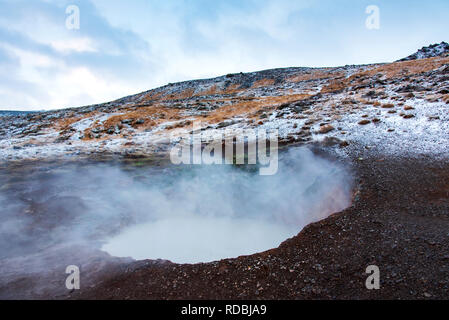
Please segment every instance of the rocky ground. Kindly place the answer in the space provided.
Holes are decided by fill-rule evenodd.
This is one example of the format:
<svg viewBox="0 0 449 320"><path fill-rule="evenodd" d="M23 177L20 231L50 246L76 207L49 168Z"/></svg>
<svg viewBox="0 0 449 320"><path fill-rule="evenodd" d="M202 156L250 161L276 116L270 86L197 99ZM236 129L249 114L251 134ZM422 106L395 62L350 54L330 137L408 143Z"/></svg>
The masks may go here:
<svg viewBox="0 0 449 320"><path fill-rule="evenodd" d="M92 270L82 290L70 293L50 289L38 292L28 289L30 281L38 283L36 276L28 275L22 279L0 286L0 297L22 297L110 299L248 298L275 299L388 298L449 299L449 158L449 56L444 43L424 49L402 61L392 63L334 68L294 68L270 70L245 74L232 74L217 78L172 84L105 104L64 110L15 115L7 114L0 118L0 161L3 170L20 169L23 163L39 163L43 161L78 161L85 158L141 158L164 157L177 140L168 137L180 135L182 129L191 130L192 121L201 120L204 130L223 130L231 128L253 128L278 129L282 145L306 145L351 167L357 179L353 205L344 211L309 226L277 248L260 254L198 265L178 265L163 261L127 261L104 256L100 251L86 249L86 270ZM373 291L365 289L365 268L373 263L381 269L381 289ZM53 276L61 270L52 270L47 277L39 276L41 282L51 278L56 283L62 279Z"/></svg>

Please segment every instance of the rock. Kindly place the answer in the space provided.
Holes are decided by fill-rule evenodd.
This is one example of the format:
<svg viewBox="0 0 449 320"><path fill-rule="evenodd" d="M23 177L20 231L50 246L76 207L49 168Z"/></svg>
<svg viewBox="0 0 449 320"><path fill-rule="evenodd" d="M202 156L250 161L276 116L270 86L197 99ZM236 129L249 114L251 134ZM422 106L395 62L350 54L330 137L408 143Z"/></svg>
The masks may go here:
<svg viewBox="0 0 449 320"><path fill-rule="evenodd" d="M132 123L134 120L132 119L125 119L120 122L123 124L128 124L128 125Z"/></svg>
<svg viewBox="0 0 449 320"><path fill-rule="evenodd" d="M55 143L59 143L67 141L69 139L70 139L71 136L67 134L62 134L64 135L60 135L55 141Z"/></svg>
<svg viewBox="0 0 449 320"><path fill-rule="evenodd" d="M440 44L433 44L429 46L425 47L423 47L413 54L405 58L399 60L397 60L401 62L404 61L409 61L413 60L430 58L440 56L446 56L449 51L449 44L445 42L441 42Z"/></svg>
<svg viewBox="0 0 449 320"><path fill-rule="evenodd" d="M366 97L373 98L377 96L377 93L374 91L372 90L370 91L363 96Z"/></svg>
<svg viewBox="0 0 449 320"><path fill-rule="evenodd" d="M226 121L224 121L218 124L217 127L218 129L227 127L233 125L237 123L236 121L228 120ZM258 124L260 125L264 123L261 120Z"/></svg>
<svg viewBox="0 0 449 320"><path fill-rule="evenodd" d="M328 124L328 125L321 126L318 132L318 133L323 134L325 134L334 130L335 129L332 125Z"/></svg>
<svg viewBox="0 0 449 320"><path fill-rule="evenodd" d="M449 74L449 65L445 64L447 65L445 65L439 69L440 74Z"/></svg>
<svg viewBox="0 0 449 320"><path fill-rule="evenodd" d="M357 123L360 125L366 125L370 123L371 123L371 121L366 119L362 120Z"/></svg>
<svg viewBox="0 0 449 320"><path fill-rule="evenodd" d="M402 116L404 117L402 118L407 119L413 118L416 117L412 114L406 114Z"/></svg>
<svg viewBox="0 0 449 320"><path fill-rule="evenodd" d="M325 137L321 143L323 145L327 147L335 146L336 145L340 145L342 141L339 139L335 137Z"/></svg>

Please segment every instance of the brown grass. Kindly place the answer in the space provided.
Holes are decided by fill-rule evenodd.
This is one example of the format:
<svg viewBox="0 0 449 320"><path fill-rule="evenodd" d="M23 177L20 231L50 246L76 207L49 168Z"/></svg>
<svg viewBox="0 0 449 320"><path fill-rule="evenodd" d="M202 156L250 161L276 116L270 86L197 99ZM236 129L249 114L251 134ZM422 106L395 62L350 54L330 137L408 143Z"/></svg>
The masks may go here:
<svg viewBox="0 0 449 320"><path fill-rule="evenodd" d="M147 129L152 127L158 124L166 121L175 120L179 120L179 110L177 109L158 106L142 107L136 110L130 111L125 113L121 115L117 115L109 117L104 123L104 128L109 128L121 123L122 120L128 119L132 119L136 120L141 119L145 121L143 124L137 126Z"/></svg>
<svg viewBox="0 0 449 320"><path fill-rule="evenodd" d="M226 94L233 94L238 93L244 90L245 89L240 89L241 84L235 83L237 84L232 84L225 89L223 93Z"/></svg>
<svg viewBox="0 0 449 320"><path fill-rule="evenodd" d="M289 82L298 82L312 80L316 80L330 78L338 78L343 76L345 75L341 72L332 72L332 69L328 68L330 69L313 70L303 73L287 78L288 83Z"/></svg>
<svg viewBox="0 0 449 320"><path fill-rule="evenodd" d="M330 81L328 85L323 87L321 93L331 93L343 90L348 87L350 83L359 84L363 82L365 78L372 77L377 74L381 74L388 78L392 78L424 73L438 68L449 63L449 57L437 57L433 58L401 62L397 62L376 66L368 70L356 73L348 78L342 78L343 74L335 73L332 75L334 79ZM314 79L315 76L323 75L323 71L319 72L299 75L288 79L291 81L297 81ZM324 73L328 76L332 74L329 73Z"/></svg>
<svg viewBox="0 0 449 320"><path fill-rule="evenodd" d="M311 95L304 94L294 94L292 95L281 96L258 98L252 98L237 102L227 106L222 107L211 112L204 120L211 123L217 123L222 121L236 116L249 115L253 120L258 118L257 112L263 109L266 111L274 110L278 106L282 104L289 103L305 99Z"/></svg>
<svg viewBox="0 0 449 320"><path fill-rule="evenodd" d="M436 57L432 58L392 63L378 66L372 69L352 75L350 78L351 79L359 75L363 75L371 77L379 73L383 74L388 78L393 78L401 76L424 73L438 68L445 64L449 63L449 57Z"/></svg>
<svg viewBox="0 0 449 320"><path fill-rule="evenodd" d="M154 89L144 96L143 101L154 100L158 100L162 98L166 93L166 91L164 91L156 92Z"/></svg>
<svg viewBox="0 0 449 320"><path fill-rule="evenodd" d="M274 85L275 81L274 79L262 79L257 81L253 84L252 88L258 88L263 87L270 86Z"/></svg>
<svg viewBox="0 0 449 320"><path fill-rule="evenodd" d="M348 79L333 79L335 80L331 80L328 85L324 86L321 91L321 93L331 93L343 90L347 87L349 83Z"/></svg>
<svg viewBox="0 0 449 320"><path fill-rule="evenodd" d="M97 111L93 111L82 115L78 115L60 119L56 121L56 122L53 127L56 130L60 131L64 131L69 129L71 125L81 120L94 116L99 113Z"/></svg>
<svg viewBox="0 0 449 320"><path fill-rule="evenodd" d="M160 99L161 101L174 100L178 100L192 98L194 95L194 90L193 88L189 88L177 94L170 94L165 96Z"/></svg>
<svg viewBox="0 0 449 320"><path fill-rule="evenodd" d="M442 100L447 104L449 104L449 94L445 94L447 95L443 96Z"/></svg>

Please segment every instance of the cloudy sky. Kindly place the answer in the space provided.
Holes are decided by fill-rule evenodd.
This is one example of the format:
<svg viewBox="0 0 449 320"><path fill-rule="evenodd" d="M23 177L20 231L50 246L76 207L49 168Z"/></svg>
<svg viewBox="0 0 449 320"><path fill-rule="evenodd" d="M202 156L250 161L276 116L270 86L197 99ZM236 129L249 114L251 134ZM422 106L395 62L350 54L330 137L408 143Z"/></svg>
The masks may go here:
<svg viewBox="0 0 449 320"><path fill-rule="evenodd" d="M191 0L0 0L0 109L17 110L39 110L78 106L109 101L127 95L147 90L171 82L217 76L229 73L253 71L278 67L301 66L332 66L392 61L408 55L425 45L448 40L449 20L449 0L415 0ZM368 5L377 5L380 11L380 29L368 29L365 22L369 15L365 12ZM65 12L70 4L79 7L80 21L79 29L67 28L67 19L73 23L73 11Z"/></svg>

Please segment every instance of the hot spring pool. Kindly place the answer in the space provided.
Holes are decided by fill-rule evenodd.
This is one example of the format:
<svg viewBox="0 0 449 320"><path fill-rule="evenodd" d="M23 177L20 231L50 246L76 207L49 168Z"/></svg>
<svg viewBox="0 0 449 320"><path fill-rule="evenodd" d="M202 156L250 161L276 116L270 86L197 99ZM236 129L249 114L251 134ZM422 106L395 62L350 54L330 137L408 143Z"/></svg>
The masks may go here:
<svg viewBox="0 0 449 320"><path fill-rule="evenodd" d="M280 154L277 174L270 176L259 176L258 170L227 165L179 167L172 165L150 165L138 162L124 163L96 162L83 164L76 162L56 164L42 163L0 171L0 206L3 210L0 232L0 258L17 257L42 252L45 256L53 247L78 245L101 250L117 257L131 257L135 259L161 259L179 263L199 263L252 254L278 247L280 243L297 234L308 224L322 219L349 206L351 199L351 180L347 171L340 164L317 156L305 148L292 148Z"/></svg>
<svg viewBox="0 0 449 320"><path fill-rule="evenodd" d="M207 262L265 251L270 248L276 247L283 241L297 233L296 228L282 224L273 224L268 221L259 221L255 219L236 218L187 216L168 219L163 219L131 227L126 230L103 246L104 250L115 256L130 256L136 259L145 259L158 257L163 258L179 263L192 263Z"/></svg>
<svg viewBox="0 0 449 320"><path fill-rule="evenodd" d="M284 241L300 232L302 228L308 224L325 218L331 214L342 210L350 204L351 186L347 171L338 164L316 156L307 148L297 148L280 155L278 173L273 176L262 176L230 166L210 166L174 170L175 174L154 172L146 178L142 178L139 183L130 183L128 188L117 193L114 200L121 206L127 202L132 208L133 222L122 228L115 235L104 240L102 249L113 256L124 257L131 257L138 260L149 259L163 259L178 263L196 263L213 261L261 252L277 247ZM129 178L123 176L124 182Z"/></svg>

